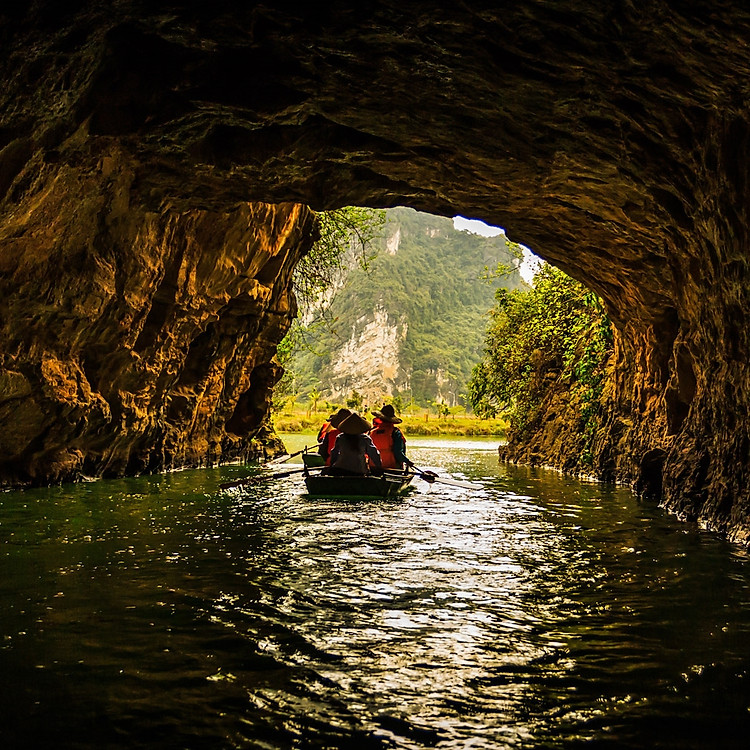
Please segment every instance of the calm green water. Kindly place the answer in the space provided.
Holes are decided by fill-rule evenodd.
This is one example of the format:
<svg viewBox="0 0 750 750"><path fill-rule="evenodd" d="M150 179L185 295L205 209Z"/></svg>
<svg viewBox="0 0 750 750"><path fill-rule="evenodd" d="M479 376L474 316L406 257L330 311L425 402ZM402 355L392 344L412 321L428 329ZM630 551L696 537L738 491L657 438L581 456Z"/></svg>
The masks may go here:
<svg viewBox="0 0 750 750"><path fill-rule="evenodd" d="M409 440L411 457L419 466L480 481L481 491L419 482L404 500L350 502L307 499L301 480L294 476L248 490L220 491L218 483L247 473L237 467L0 495L0 748L532 748L746 748L750 731L750 569L746 553L636 500L628 491L565 479L545 471L499 467L493 441Z"/></svg>

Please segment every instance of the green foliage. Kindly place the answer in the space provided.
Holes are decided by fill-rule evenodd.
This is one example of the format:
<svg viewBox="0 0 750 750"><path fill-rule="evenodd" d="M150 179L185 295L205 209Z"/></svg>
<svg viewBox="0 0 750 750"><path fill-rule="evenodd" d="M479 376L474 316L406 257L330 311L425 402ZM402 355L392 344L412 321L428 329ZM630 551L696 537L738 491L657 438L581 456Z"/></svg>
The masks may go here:
<svg viewBox="0 0 750 750"><path fill-rule="evenodd" d="M314 308L320 308L324 297L341 279L353 261L365 269L374 256L369 254L373 240L381 234L386 215L384 211L351 206L318 214L319 237L312 249L297 265L293 280L294 291L304 317Z"/></svg>
<svg viewBox="0 0 750 750"><path fill-rule="evenodd" d="M481 420L471 416L450 416L449 418L425 419L421 416L405 415L404 421L399 427L408 438L414 436L505 436L508 424L501 419L493 420ZM304 433L315 437L321 425L321 417L298 410L292 413L287 411L274 415L274 428L281 433ZM328 409L330 414L340 407Z"/></svg>
<svg viewBox="0 0 750 750"><path fill-rule="evenodd" d="M346 400L346 406L350 409L357 411L361 410L363 406L363 395L354 389Z"/></svg>
<svg viewBox="0 0 750 750"><path fill-rule="evenodd" d="M494 270L487 266L485 266L480 277L483 280L491 283L499 279L511 279L517 272L517 266L522 262L524 253L522 246L505 238L506 249L509 254L513 258L513 262L498 262Z"/></svg>
<svg viewBox="0 0 750 750"><path fill-rule="evenodd" d="M586 439L581 461L585 465L591 462L590 446L597 427L598 410L603 386L604 366L612 350L612 331L611 324L597 296L559 270L545 263L535 277L535 286L529 291L512 291L498 290L486 339L484 359L474 368L469 384L469 398L477 414L488 418L504 412L514 433L521 434L533 423L541 403L551 384L562 380L568 384L571 396L580 403L581 423L580 428Z"/></svg>
<svg viewBox="0 0 750 750"><path fill-rule="evenodd" d="M369 261L367 270L353 268L330 307L328 324L316 331L309 351L300 351L294 360L302 390L318 382L324 385L330 376L337 351L360 324L363 315L381 307L406 332L398 353L402 369L406 374L400 392L404 405L415 403L425 406L439 394L439 377L443 392L450 390L460 400L473 367L481 358L486 315L494 302L494 286L518 287L523 283L516 269L522 250L502 237L483 237L455 230L451 219L426 215L406 208L388 210L387 225L392 237L398 227L400 242L397 252L388 251L385 240L379 240L380 249L376 257ZM507 273L504 278L492 277L492 285L482 282L483 269L503 264Z"/></svg>
<svg viewBox="0 0 750 750"><path fill-rule="evenodd" d="M297 265L293 279L293 286L300 311L300 318L294 320L288 333L278 346L276 358L284 369L284 373L274 390L272 405L274 411L279 412L290 400L295 401L300 391L294 360L299 352L306 349L312 350L315 330L326 325L326 313L333 297L331 292L339 284L352 264L365 269L374 257L370 252L373 240L378 237L384 225L386 216L384 211L357 207L346 207L318 214L319 237L311 250ZM312 408L316 409L320 394L315 388L315 399L310 393Z"/></svg>
<svg viewBox="0 0 750 750"><path fill-rule="evenodd" d="M318 404L320 400L321 395L317 388L313 388L308 394L308 396L310 407L310 411L313 413L317 413L318 409Z"/></svg>
<svg viewBox="0 0 750 750"><path fill-rule="evenodd" d="M291 329L277 347L276 359L284 370L283 375L274 388L272 399L272 410L278 413L292 399L296 400L298 390L296 374L290 364L295 353L299 346L300 328L293 323Z"/></svg>

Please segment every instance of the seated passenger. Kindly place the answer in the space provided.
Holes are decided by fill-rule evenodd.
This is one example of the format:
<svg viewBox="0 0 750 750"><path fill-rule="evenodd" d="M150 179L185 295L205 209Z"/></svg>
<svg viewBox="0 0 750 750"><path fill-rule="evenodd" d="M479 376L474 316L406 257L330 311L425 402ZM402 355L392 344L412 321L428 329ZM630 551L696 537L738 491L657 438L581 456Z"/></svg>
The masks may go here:
<svg viewBox="0 0 750 750"><path fill-rule="evenodd" d="M374 412L373 429L369 432L372 439L381 456L383 469L394 469L403 470L404 464L410 466L412 465L405 455L406 441L401 431L396 425L404 421L395 415L395 411L393 405L384 405L381 410Z"/></svg>
<svg viewBox="0 0 750 750"><path fill-rule="evenodd" d="M342 420L353 414L349 409L343 408L338 410L335 414L330 417L329 422L329 429L324 435L322 440L319 444L318 450L319 454L325 461L325 466L330 466L330 455L336 440L341 431L338 428Z"/></svg>
<svg viewBox="0 0 750 750"><path fill-rule="evenodd" d="M332 428L331 421L335 415L331 414L321 427L320 427L317 438L317 443L320 444L323 440L325 436L330 430Z"/></svg>
<svg viewBox="0 0 750 750"><path fill-rule="evenodd" d="M380 455L368 434L371 425L358 414L353 413L340 422L338 428L341 432L336 439L331 455L330 467L325 473L344 475L357 475L382 474L382 467Z"/></svg>

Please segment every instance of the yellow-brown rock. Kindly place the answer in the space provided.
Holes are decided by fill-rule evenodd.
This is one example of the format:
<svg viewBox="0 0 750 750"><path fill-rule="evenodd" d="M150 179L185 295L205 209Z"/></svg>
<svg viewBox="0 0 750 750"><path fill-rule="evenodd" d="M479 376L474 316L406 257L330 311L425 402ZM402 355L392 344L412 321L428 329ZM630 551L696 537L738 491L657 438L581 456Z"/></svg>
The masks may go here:
<svg viewBox="0 0 750 750"><path fill-rule="evenodd" d="M177 213L165 204L159 213L139 206L133 163L115 148L78 152L78 163L47 168L6 215L2 230L0 402L2 481L9 484L46 482L165 469L262 455L264 446L252 439L264 435L271 387L280 374L272 356L295 311L289 280L295 262L310 245L313 214L300 204L242 204L223 212L196 209Z"/></svg>
<svg viewBox="0 0 750 750"><path fill-rule="evenodd" d="M38 2L0 12L3 87L0 93L0 271L3 287L2 421L7 461L40 478L47 454L72 475L96 464L114 473L204 459L224 452L235 435L261 420L265 402L257 383L274 379L271 355L290 306L285 282L306 225L302 208L247 206L248 201L305 203L317 209L351 204L386 206L402 204L444 215L457 213L494 223L601 294L617 327L617 356L609 415L599 460L610 475L659 492L669 507L740 539L750 539L750 379L748 371L748 237L750 113L750 14L743 2L528 0L439 4L420 2L170 2ZM246 225L250 218L270 231L266 241ZM244 354L229 351L233 335Z"/></svg>

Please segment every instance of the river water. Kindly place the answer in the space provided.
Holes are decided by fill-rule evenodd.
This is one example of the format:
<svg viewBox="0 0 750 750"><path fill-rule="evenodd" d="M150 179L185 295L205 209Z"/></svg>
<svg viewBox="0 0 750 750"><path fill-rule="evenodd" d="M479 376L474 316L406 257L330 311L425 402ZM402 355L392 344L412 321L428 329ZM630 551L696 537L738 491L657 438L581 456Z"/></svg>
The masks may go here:
<svg viewBox="0 0 750 750"><path fill-rule="evenodd" d="M0 748L592 748L747 748L750 729L750 564L746 552L638 500L626 489L568 479L546 470L499 466L493 441L409 440L411 458L419 467L479 482L480 490L417 481L404 499L376 501L312 500L297 475L243 489L221 491L219 483L248 473L240 466L31 491L0 493Z"/></svg>

